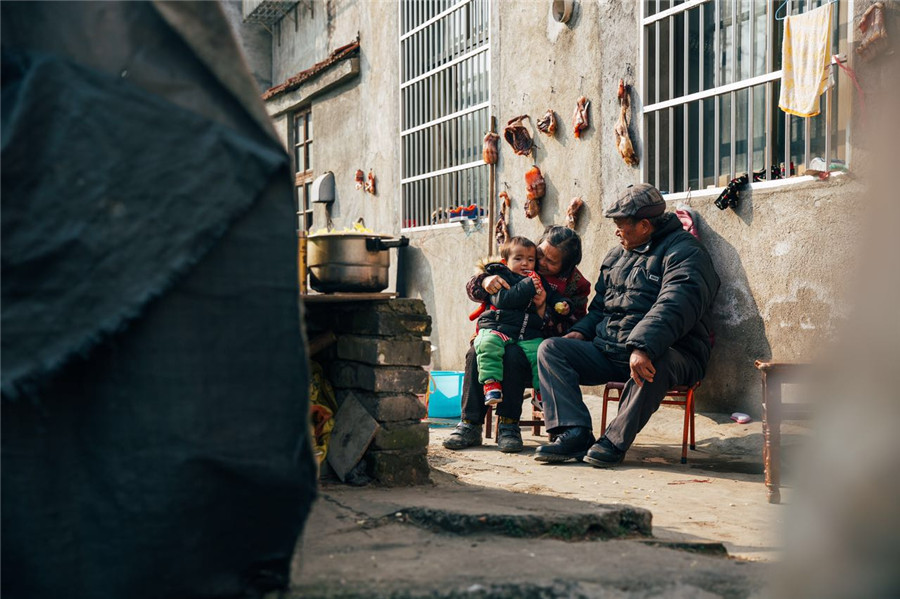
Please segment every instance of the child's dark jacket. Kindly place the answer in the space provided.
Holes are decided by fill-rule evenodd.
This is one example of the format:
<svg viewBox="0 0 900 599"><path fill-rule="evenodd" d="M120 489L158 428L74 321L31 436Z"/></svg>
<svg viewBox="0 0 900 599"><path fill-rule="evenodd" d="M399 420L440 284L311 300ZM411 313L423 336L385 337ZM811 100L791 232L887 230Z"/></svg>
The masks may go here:
<svg viewBox="0 0 900 599"><path fill-rule="evenodd" d="M533 302L536 291L534 283L530 277L513 273L505 264L498 262L489 262L481 267L489 275L498 275L510 285L510 289L503 289L490 297L490 306L477 320L478 329L496 330L515 340L526 340L542 337L543 318L538 314ZM553 310L556 303L565 302L572 306L572 302L548 285L544 284L544 290L547 295L546 311Z"/></svg>

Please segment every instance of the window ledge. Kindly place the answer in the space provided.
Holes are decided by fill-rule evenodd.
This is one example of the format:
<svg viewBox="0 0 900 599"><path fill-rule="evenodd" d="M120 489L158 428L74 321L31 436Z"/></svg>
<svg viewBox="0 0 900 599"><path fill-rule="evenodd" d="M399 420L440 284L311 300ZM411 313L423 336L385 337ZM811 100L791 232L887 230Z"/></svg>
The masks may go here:
<svg viewBox="0 0 900 599"><path fill-rule="evenodd" d="M794 186L800 184L824 181L815 176L807 175L803 175L784 179L778 179L770 181L766 181L754 182L750 184L750 190L764 190L782 188ZM683 192L663 194L663 198L667 201L676 201L689 199L696 199L712 197L718 197L725 188L723 187L717 187L687 192ZM828 180L833 179L839 179L848 175L848 173L841 171L832 171Z"/></svg>
<svg viewBox="0 0 900 599"><path fill-rule="evenodd" d="M468 227L464 224L468 222L478 223L472 227L475 229L479 229L487 224L489 218L485 216L481 218L480 223L475 219L467 221L461 221L449 223L430 224L428 225L408 227L402 227L401 232L415 233L448 229L455 228L460 229L460 222L464 223L463 227L468 231Z"/></svg>

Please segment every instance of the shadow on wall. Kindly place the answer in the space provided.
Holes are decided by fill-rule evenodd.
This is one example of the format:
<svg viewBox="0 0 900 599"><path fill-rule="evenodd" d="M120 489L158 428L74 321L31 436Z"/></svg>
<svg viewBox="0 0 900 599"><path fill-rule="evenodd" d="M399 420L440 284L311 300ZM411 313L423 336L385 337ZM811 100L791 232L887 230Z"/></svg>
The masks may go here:
<svg viewBox="0 0 900 599"><path fill-rule="evenodd" d="M426 306L431 307L435 305L435 289L434 278L431 264L422 248L416 246L412 244L402 249L402 255L398 262L398 268L403 270L397 274L403 282L398 281L397 289L401 297L417 297L423 300ZM439 346L436 340L440 338L440 319L432 317L432 331L430 337L433 346ZM432 365L436 360L432 355Z"/></svg>
<svg viewBox="0 0 900 599"><path fill-rule="evenodd" d="M713 304L713 322L716 340L703 384L698 392L699 410L709 409L712 402L716 411L743 411L758 418L762 415L760 402L750 400L758 395L759 375L754 366L754 360L771 358L771 348L767 338L763 319L750 288L748 278L737 249L714 230L708 227L702 219L697 218L700 228L700 236L713 258L714 265L721 281L719 292ZM749 194L743 197L738 211L741 218L752 213L752 202Z"/></svg>

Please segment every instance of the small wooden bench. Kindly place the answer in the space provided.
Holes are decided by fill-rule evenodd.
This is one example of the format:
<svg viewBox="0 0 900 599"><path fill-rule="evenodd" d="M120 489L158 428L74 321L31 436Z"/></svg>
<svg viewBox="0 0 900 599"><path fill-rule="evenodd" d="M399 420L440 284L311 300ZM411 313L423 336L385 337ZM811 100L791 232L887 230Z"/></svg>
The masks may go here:
<svg viewBox="0 0 900 599"><path fill-rule="evenodd" d="M768 503L780 503L780 429L782 421L787 420L810 419L812 411L810 404L782 403L781 385L785 384L808 383L813 379L814 365L807 363L772 362L757 360L754 365L762 373L763 411L762 427L764 437L763 456Z"/></svg>

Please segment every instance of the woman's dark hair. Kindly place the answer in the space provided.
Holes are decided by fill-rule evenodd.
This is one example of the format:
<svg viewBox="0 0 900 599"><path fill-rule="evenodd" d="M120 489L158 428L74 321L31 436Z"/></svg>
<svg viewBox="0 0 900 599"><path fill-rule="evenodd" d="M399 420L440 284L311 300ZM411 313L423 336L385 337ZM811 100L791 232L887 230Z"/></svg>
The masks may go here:
<svg viewBox="0 0 900 599"><path fill-rule="evenodd" d="M529 239L523 236L514 236L501 246L500 251L501 258L507 260L513 247L517 246L521 246L527 249L530 248L536 248L536 244Z"/></svg>
<svg viewBox="0 0 900 599"><path fill-rule="evenodd" d="M545 230L538 242L538 245L546 241L561 252L562 256L562 262L559 276L567 278L582 259L582 245L580 237L574 230L564 226L558 225L549 225Z"/></svg>

